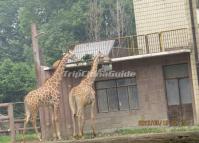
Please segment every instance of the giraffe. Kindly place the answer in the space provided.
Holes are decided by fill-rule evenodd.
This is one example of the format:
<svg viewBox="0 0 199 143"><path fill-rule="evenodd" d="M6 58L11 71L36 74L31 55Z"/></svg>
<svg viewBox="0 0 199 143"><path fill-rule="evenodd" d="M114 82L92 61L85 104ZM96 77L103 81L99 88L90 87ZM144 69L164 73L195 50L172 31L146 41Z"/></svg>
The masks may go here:
<svg viewBox="0 0 199 143"><path fill-rule="evenodd" d="M59 123L58 120L58 112L60 100L60 92L59 90L64 71L65 67L65 64L69 58L75 60L76 60L75 54L71 51L69 49L69 52L64 55L58 66L53 74L42 86L35 90L29 92L25 97L24 102L26 118L25 117L23 136L23 140L25 133L27 124L31 118L31 121L36 133L39 140L41 141L41 136L40 136L37 128L36 127L36 119L39 108L39 107L44 106L49 106L51 110L53 131L53 137L58 139L61 140L60 129Z"/></svg>
<svg viewBox="0 0 199 143"><path fill-rule="evenodd" d="M61 60L58 60L54 62L52 66L52 69L55 70L56 70L56 69L58 66Z"/></svg>
<svg viewBox="0 0 199 143"><path fill-rule="evenodd" d="M98 53L95 57L90 71L89 71L87 75L80 83L80 84L72 88L69 94L69 103L71 111L72 120L73 126L73 136L75 139L76 135L76 125L75 120L77 117L78 123L78 132L79 132L78 136L81 138L83 135L83 130L85 122L84 115L84 109L87 105L91 105L91 113L92 129L94 137L96 136L95 127L95 91L93 87L93 85L97 75L97 68L100 61L100 59L104 58L104 56L102 53Z"/></svg>
<svg viewBox="0 0 199 143"><path fill-rule="evenodd" d="M55 61L52 66L51 68L52 72L51 75L53 75L53 74L56 70L59 65L59 64L61 60L60 59L56 61ZM45 79L44 83L50 78L52 77L50 75L50 77Z"/></svg>

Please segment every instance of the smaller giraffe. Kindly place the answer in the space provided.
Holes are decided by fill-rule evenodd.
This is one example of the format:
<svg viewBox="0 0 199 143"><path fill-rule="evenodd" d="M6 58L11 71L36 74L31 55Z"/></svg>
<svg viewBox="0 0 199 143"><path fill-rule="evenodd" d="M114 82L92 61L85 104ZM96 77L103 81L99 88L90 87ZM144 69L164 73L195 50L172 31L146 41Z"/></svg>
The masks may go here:
<svg viewBox="0 0 199 143"><path fill-rule="evenodd" d="M71 111L72 116L73 130L73 136L75 139L76 135L76 125L75 120L77 117L78 121L78 136L81 138L83 135L83 130L85 122L84 115L84 109L87 105L91 105L91 113L92 129L94 137L96 136L95 125L95 90L93 89L93 85L97 75L97 68L101 58L104 58L104 54L100 53L95 56L91 69L88 73L86 77L80 83L80 84L73 88L71 90L69 94L69 103Z"/></svg>
<svg viewBox="0 0 199 143"><path fill-rule="evenodd" d="M31 119L33 127L35 128L35 131L40 141L41 141L41 138L37 129L36 124L36 119L39 108L39 107L44 106L48 106L53 110L49 110L52 112L52 123L54 134L53 132L53 137L56 138L61 139L60 130L60 126L58 120L58 112L60 101L60 88L61 82L63 75L65 67L65 64L69 58L73 60L76 60L75 54L71 51L70 51L64 55L52 76L47 80L46 81L42 86L35 90L31 91L25 96L24 103L26 116L24 124L23 138L24 140L24 136L26 129L27 124L29 121Z"/></svg>

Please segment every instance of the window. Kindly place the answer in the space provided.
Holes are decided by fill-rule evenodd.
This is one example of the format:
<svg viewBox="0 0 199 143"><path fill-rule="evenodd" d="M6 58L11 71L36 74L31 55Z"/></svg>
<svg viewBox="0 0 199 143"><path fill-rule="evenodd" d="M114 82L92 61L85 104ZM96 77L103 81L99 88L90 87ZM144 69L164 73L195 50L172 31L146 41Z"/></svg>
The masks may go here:
<svg viewBox="0 0 199 143"><path fill-rule="evenodd" d="M169 106L172 105L188 104L192 103L191 89L190 85L191 85L188 75L188 65L186 64L176 64L178 65L173 65L165 66L164 69L166 86L166 90L168 103Z"/></svg>
<svg viewBox="0 0 199 143"><path fill-rule="evenodd" d="M125 78L121 79L111 80L104 81L100 81L96 82L96 86L97 100L98 111L101 113L106 112L120 111L136 109L138 108L138 102L137 87L135 78Z"/></svg>

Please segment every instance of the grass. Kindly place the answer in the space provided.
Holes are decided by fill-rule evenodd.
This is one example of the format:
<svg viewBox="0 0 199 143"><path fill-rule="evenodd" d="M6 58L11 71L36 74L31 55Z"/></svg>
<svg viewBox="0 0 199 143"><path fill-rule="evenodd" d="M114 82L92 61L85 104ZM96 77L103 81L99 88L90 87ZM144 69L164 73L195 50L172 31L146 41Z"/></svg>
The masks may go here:
<svg viewBox="0 0 199 143"><path fill-rule="evenodd" d="M97 133L97 137L105 137L114 136L131 135L147 134L158 133L173 133L186 132L190 132L199 131L199 126L181 126L177 127L140 127L128 128L116 129L115 131L109 132L104 133L100 132ZM92 138L92 134L90 133L86 133L84 137L87 139L88 139Z"/></svg>
<svg viewBox="0 0 199 143"><path fill-rule="evenodd" d="M0 136L0 143L10 143L11 141L10 137L8 136Z"/></svg>
<svg viewBox="0 0 199 143"><path fill-rule="evenodd" d="M184 132L199 131L199 126L182 126L180 127L156 127L140 128L136 128L120 129L116 130L115 133L121 135L136 134L142 134L157 133L171 133Z"/></svg>
<svg viewBox="0 0 199 143"><path fill-rule="evenodd" d="M182 126L180 127L142 127L128 128L118 129L112 132L106 133L98 133L97 136L98 137L117 136L122 135L133 135L142 134L159 133L171 133L186 132L190 132L199 131L199 126ZM26 134L25 139L27 141L32 141L37 140L37 138L36 134ZM8 136L0 136L0 143L10 143L11 141L10 137ZM88 139L92 138L92 135L89 133L85 134L85 138ZM17 141L22 141L22 135L17 135Z"/></svg>
<svg viewBox="0 0 199 143"><path fill-rule="evenodd" d="M37 134L26 134L25 136L25 140L28 141L33 141L38 139L36 135ZM17 135L16 141L17 140L18 141L22 141L23 140L23 136L21 135Z"/></svg>
<svg viewBox="0 0 199 143"><path fill-rule="evenodd" d="M158 133L165 132L163 130L165 129L159 128L130 128L128 129L119 129L115 131L115 133L123 135L132 134L138 134L153 133Z"/></svg>
<svg viewBox="0 0 199 143"><path fill-rule="evenodd" d="M37 140L37 138L36 134L29 134L25 135L25 140L28 141L32 141ZM11 141L11 140L10 136L0 136L0 143L10 143ZM18 143L19 142L23 140L23 139L22 135L17 135L16 139Z"/></svg>

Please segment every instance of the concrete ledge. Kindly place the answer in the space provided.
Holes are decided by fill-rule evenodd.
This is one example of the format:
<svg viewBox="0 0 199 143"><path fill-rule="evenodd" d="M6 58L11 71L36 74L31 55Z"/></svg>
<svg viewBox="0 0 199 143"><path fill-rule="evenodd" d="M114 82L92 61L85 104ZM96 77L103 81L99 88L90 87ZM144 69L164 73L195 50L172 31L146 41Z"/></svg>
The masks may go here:
<svg viewBox="0 0 199 143"><path fill-rule="evenodd" d="M139 55L129 56L124 57L116 58L111 59L112 62L126 61L129 60L140 59L152 57L164 56L168 55L172 55L184 53L190 53L191 51L191 49L187 48L189 49L184 49L174 50L161 52L146 54Z"/></svg>
<svg viewBox="0 0 199 143"><path fill-rule="evenodd" d="M133 135L115 136L111 137L107 137L91 139L76 140L72 140L55 142L47 142L50 143L183 143L198 143L199 141L199 132L179 132L177 133L167 133L151 134Z"/></svg>

